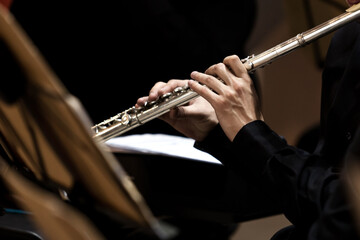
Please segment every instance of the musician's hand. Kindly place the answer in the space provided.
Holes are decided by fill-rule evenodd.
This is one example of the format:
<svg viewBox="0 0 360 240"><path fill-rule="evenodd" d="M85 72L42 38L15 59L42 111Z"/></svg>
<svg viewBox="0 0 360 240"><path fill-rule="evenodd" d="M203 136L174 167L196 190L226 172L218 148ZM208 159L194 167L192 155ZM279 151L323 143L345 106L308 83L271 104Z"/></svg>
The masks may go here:
<svg viewBox="0 0 360 240"><path fill-rule="evenodd" d="M232 141L240 129L249 122L256 120L264 120L259 106L258 97L253 85L252 81L240 59L235 55L224 58L223 63L216 64L207 69L205 73L194 72L190 74L195 81L189 81L189 87L195 91L209 102L215 110L217 117L219 120L220 124L228 138ZM205 85L202 85L197 82L199 82ZM220 78L223 82L219 81Z"/></svg>
<svg viewBox="0 0 360 240"><path fill-rule="evenodd" d="M158 118L163 120L169 124L178 131L182 133L186 136L200 141L204 139L207 136L211 129L215 127L218 123L215 112L211 105L206 100L199 96L186 104L182 106L172 109L167 113L166 113ZM161 82L156 83L150 91L149 96L144 97L137 99L136 107L144 106L145 102L149 102L157 100L161 96L167 93L172 92L175 88L180 86L182 87L188 84L188 80L171 80L167 83Z"/></svg>

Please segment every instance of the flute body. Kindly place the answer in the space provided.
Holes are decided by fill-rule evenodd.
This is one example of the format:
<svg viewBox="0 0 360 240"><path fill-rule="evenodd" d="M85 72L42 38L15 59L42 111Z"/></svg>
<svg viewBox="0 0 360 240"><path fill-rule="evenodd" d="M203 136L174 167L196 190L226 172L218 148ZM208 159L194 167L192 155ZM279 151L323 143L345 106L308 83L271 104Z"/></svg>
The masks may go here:
<svg viewBox="0 0 360 240"><path fill-rule="evenodd" d="M143 107L138 108L132 107L100 123L93 126L92 129L94 132L93 139L101 141L105 141L122 134L143 124L160 116L174 108L185 104L198 96L199 95L187 86L176 88L173 92L165 94L155 101L148 103ZM360 4L356 4L348 9L344 13L325 22L313 28L302 33L297 34L296 36L269 49L257 55L253 55L241 60L249 73L254 72L255 70L271 63L278 58L287 54L314 41L359 18L360 16Z"/></svg>

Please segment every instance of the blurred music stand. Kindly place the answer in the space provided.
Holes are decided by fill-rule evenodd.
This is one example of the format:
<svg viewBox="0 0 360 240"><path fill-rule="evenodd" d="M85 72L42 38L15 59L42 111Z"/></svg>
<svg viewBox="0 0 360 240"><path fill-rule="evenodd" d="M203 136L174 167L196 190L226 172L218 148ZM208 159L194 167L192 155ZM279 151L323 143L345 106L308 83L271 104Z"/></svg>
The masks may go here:
<svg viewBox="0 0 360 240"><path fill-rule="evenodd" d="M50 189L59 191L64 199L76 204L79 196L78 187L86 192L85 202L90 205L90 209L97 209L106 214L113 215L124 224L149 233L156 238L161 239L172 238L176 233L176 229L160 221L153 216L144 199L120 164L110 152L106 151L105 145L93 141L91 129L92 124L87 114L78 100L67 91L12 15L0 6L0 42L3 46L3 52L9 49L11 54L18 63L25 78L11 78L3 80L0 94L0 122L1 144L14 165ZM8 77L13 77L10 73Z"/></svg>
<svg viewBox="0 0 360 240"><path fill-rule="evenodd" d="M40 226L46 238L63 240L61 239L74 240L104 240L105 238L85 215L67 204L56 196L28 180L13 169L0 157L0 177L8 189L11 189L10 192L11 197L22 205L29 213L28 215L26 211L24 214L29 216L29 218L34 220L38 226ZM34 238L38 235L33 236L28 234L22 233L18 239L44 239L42 238Z"/></svg>

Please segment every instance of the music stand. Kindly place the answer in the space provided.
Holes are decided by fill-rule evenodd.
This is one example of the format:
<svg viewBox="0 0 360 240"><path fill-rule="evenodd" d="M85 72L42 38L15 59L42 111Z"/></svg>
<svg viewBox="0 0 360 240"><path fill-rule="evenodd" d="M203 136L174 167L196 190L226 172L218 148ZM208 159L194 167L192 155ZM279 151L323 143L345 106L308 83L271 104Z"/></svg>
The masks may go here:
<svg viewBox="0 0 360 240"><path fill-rule="evenodd" d="M92 199L93 206L116 215L124 224L148 231L157 238L162 239L172 238L176 233L176 229L161 222L153 216L144 199L118 161L102 143L95 142L92 138L91 121L78 99L69 93L46 62L12 15L0 5L0 41L5 45L4 50L9 49L11 54L18 63L25 78L7 79L1 91L0 108L0 139L3 147L12 161L25 172L29 173L38 181L63 193L63 198L72 201L66 194L75 195L74 186L80 185Z"/></svg>
<svg viewBox="0 0 360 240"><path fill-rule="evenodd" d="M21 213L26 217L27 214L44 232L40 234L51 239L83 240L105 240L105 238L85 215L70 206L56 196L30 181L14 170L0 157L0 177L5 184L6 188L11 189L9 195L28 211ZM33 239L39 240L46 239L37 234L30 232L18 232L21 237L8 237L11 239Z"/></svg>

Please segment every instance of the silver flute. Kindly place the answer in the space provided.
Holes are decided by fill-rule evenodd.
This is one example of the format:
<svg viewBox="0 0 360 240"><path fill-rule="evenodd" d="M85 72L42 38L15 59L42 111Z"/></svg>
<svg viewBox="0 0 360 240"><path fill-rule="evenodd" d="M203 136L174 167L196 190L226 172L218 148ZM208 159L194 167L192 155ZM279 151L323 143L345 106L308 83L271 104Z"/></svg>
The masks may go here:
<svg viewBox="0 0 360 240"><path fill-rule="evenodd" d="M134 106L100 123L93 126L92 129L94 132L93 138L100 141L106 141L112 138L120 135L162 115L167 112L176 107L184 105L199 95L187 86L179 87L172 92L164 94L155 101L146 103L145 106L137 108ZM302 47L314 41L323 36L332 32L348 23L352 22L360 17L360 3L347 9L344 13L325 22L311 29L299 34L288 40L279 44L272 48L257 55L253 55L241 60L249 73L253 72L257 69L269 64L278 58L287 54L300 47Z"/></svg>

